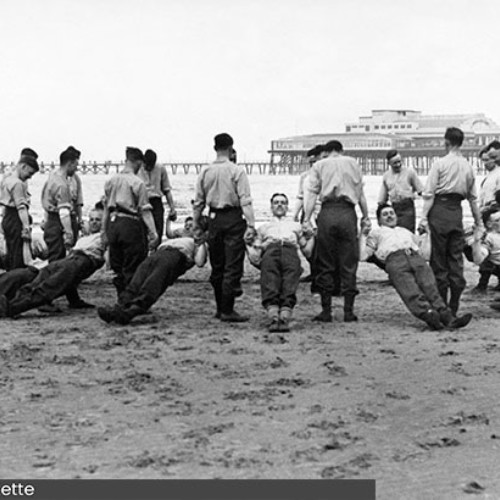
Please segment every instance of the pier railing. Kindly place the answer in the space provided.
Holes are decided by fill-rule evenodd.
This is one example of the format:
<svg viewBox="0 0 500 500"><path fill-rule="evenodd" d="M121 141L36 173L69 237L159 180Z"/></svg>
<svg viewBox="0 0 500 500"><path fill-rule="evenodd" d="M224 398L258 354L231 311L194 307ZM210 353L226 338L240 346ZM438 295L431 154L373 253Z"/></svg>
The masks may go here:
<svg viewBox="0 0 500 500"><path fill-rule="evenodd" d="M124 166L124 162L118 162L108 161L100 162L96 161L88 162L83 161L79 164L78 169L79 174L111 174L119 172ZM174 175L179 174L187 174L194 173L198 174L207 163L187 162L179 163L163 163L169 173ZM264 162L248 162L238 164L243 166L248 174L289 173L289 172L282 172L275 168L276 171L271 171L271 167L270 163ZM54 162L47 163L39 162L40 169L40 173L47 173L59 167L59 164ZM16 162L5 163L7 162L0 162L0 175L15 168Z"/></svg>
<svg viewBox="0 0 500 500"><path fill-rule="evenodd" d="M288 164L264 162L244 162L238 164L244 167L247 174L278 175L297 175L309 169L307 162ZM113 174L119 172L124 166L124 162L98 161L87 162L83 161L79 165L78 170L79 174ZM195 162L178 162L174 163L163 163L169 174L198 174L207 163ZM363 175L382 175L387 169L386 162L379 158L366 158L356 158L362 167ZM403 161L404 165L413 167L419 175L426 175L433 161L439 158L422 157L414 158L406 157ZM40 173L47 173L59 167L58 163L49 163L40 162ZM468 158L479 175L484 175L484 168L477 158ZM15 163L0 162L0 175L15 168Z"/></svg>

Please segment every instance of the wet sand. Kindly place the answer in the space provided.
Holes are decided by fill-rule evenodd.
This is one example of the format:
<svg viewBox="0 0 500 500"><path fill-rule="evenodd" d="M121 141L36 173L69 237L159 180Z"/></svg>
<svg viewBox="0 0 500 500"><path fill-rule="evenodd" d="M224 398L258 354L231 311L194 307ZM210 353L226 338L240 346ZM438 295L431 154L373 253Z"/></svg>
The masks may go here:
<svg viewBox="0 0 500 500"><path fill-rule="evenodd" d="M466 273L469 285L461 309L475 314L470 326L460 331L432 332L407 312L383 272L364 262L359 271L358 323L343 324L341 299L335 299L333 324L315 324L310 319L319 309L319 297L310 295L306 282L301 284L291 332L271 339L266 332L257 271L248 266L243 284L244 293L236 308L253 316L248 324L226 325L213 318L214 308L207 268L191 270L160 299L150 314L137 319L127 327L105 325L94 311L69 311L63 298L57 301L65 311L53 317L30 311L17 320L0 320L0 349L2 400L0 411L0 469L4 478L376 478L378 499L415 499L500 498L500 408L497 401L500 384L500 345L498 321L500 314L487 307L488 299L469 294L478 274L470 264ZM101 271L81 286L82 298L98 305L114 302L109 272Z"/></svg>

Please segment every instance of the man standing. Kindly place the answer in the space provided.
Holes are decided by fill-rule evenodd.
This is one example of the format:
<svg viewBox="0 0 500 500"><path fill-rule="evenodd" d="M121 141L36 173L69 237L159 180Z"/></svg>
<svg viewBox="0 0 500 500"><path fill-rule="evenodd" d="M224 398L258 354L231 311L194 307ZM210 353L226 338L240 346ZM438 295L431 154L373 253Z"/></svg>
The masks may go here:
<svg viewBox="0 0 500 500"><path fill-rule="evenodd" d="M494 141L480 151L479 158L483 161L486 174L480 185L479 202L479 208L480 212L484 212L489 207L495 203L495 193L500 190L500 141Z"/></svg>
<svg viewBox="0 0 500 500"><path fill-rule="evenodd" d="M169 219L175 221L177 217L173 198L171 186L166 169L163 165L157 164L157 155L153 150L147 149L144 155L144 163L138 173L139 178L142 179L145 184L149 201L152 207L152 213L156 229L159 239L158 244L161 243L164 229L164 208L162 198L164 194L170 209L169 214Z"/></svg>
<svg viewBox="0 0 500 500"><path fill-rule="evenodd" d="M424 201L420 226L421 231L430 230L432 250L430 264L436 278L439 293L454 315L458 313L460 297L466 284L463 273L463 258L462 253L464 244L462 210L461 202L464 198L468 200L476 226L482 225L478 207L474 173L472 167L462 155L460 149L464 139L464 133L459 128L451 127L445 131L445 147L448 154L435 162L430 169L423 195Z"/></svg>
<svg viewBox="0 0 500 500"><path fill-rule="evenodd" d="M122 171L106 181L104 189L105 193L105 206L102 232L104 241L109 243L110 268L116 273L113 283L117 291L118 299L130 281L140 263L146 258L149 248L154 249L158 238L144 182L136 175L143 163L144 156L141 150L137 148L130 147L126 148L126 159L125 166ZM147 239L145 234L144 223L148 232Z"/></svg>
<svg viewBox="0 0 500 500"><path fill-rule="evenodd" d="M5 269L10 270L27 266L23 257L23 243L31 241L31 218L29 214L30 200L27 182L39 169L37 161L33 155L21 155L20 159L14 171L10 174L4 176L0 184L0 205L2 205L3 216L1 224L6 243L6 250Z"/></svg>
<svg viewBox="0 0 500 500"><path fill-rule="evenodd" d="M369 226L370 222L363 186L362 172L360 167L354 159L342 155L343 149L342 144L335 139L323 146L328 153L328 157L315 163L311 170L308 187L309 195L306 199L304 225L305 234L312 232L311 218L318 194L321 202L321 209L317 219L316 258L316 272L315 285L321 296L322 312L313 319L317 321L332 322L331 307L335 272L340 269L341 292L344 297L344 322L357 321L353 309L355 297L358 293L356 285L356 275L358 264L357 218L355 208L359 204L362 214L362 221Z"/></svg>
<svg viewBox="0 0 500 500"><path fill-rule="evenodd" d="M308 195L308 190L307 188L309 181L310 170L316 161L324 158L329 155L324 149L324 145L317 145L306 152L309 164L309 169L301 174L299 178L299 186L296 204L294 210L294 220L302 223L304 218L305 199ZM310 266L310 274L302 279L303 282L311 282L311 289L312 293L316 293L317 289L315 285L315 254L316 248L314 248L312 253L307 259ZM332 293L333 296L340 296L340 280L339 269L338 266L334 277L335 283L334 291ZM312 217L312 223L316 228L316 213L319 212L320 203L316 203L314 210L314 217Z"/></svg>
<svg viewBox="0 0 500 500"><path fill-rule="evenodd" d="M307 190L305 189L307 185L311 167L313 166L315 162L327 156L322 145L318 145L307 151L306 155L309 165L309 169L302 173L299 178L299 185L296 204L294 208L293 219L298 222L302 222L304 217L304 208L305 204L304 200Z"/></svg>
<svg viewBox="0 0 500 500"><path fill-rule="evenodd" d="M64 258L68 249L74 245L78 236L78 220L76 210L72 200L70 181L75 174L79 163L80 151L71 146L60 154L60 165L58 169L51 173L42 190L41 200L42 206L45 212L44 237L49 253L49 262Z"/></svg>
<svg viewBox="0 0 500 500"><path fill-rule="evenodd" d="M71 186L72 180L76 174L81 153L71 145L60 154L60 168L51 173L42 190L41 201L45 213L44 238L48 248L48 261L52 262L66 257L67 251L74 246L78 238L79 226L79 215L82 209L77 207L78 199L82 198L80 185L80 192L73 195ZM70 308L88 308L93 306L80 299L76 288L68 288L67 297ZM42 312L59 312L60 310L51 304L43 307Z"/></svg>
<svg viewBox="0 0 500 500"><path fill-rule="evenodd" d="M401 157L397 150L393 149L388 152L386 157L390 168L384 175L378 201L378 205L385 205L389 200L397 215L398 226L403 227L415 233L416 219L414 197L415 193L422 195L423 187L414 169L403 167Z"/></svg>
<svg viewBox="0 0 500 500"><path fill-rule="evenodd" d="M255 220L248 178L244 168L231 162L230 157L233 145L233 139L228 133L222 133L214 137L216 156L216 161L202 169L197 179L195 199L193 205L194 226L198 231L200 218L205 206L209 206L209 234L208 238L209 254L212 271L210 279L214 292L217 310L216 317L227 322L239 322L248 321L248 317L238 314L234 309L235 298L242 294L240 282L243 272L246 239L251 240L255 233Z"/></svg>

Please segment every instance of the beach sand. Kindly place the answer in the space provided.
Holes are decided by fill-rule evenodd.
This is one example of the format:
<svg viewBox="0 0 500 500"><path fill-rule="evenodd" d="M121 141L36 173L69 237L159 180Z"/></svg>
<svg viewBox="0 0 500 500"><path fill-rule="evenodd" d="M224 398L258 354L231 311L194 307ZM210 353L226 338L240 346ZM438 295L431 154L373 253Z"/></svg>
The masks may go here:
<svg viewBox="0 0 500 500"><path fill-rule="evenodd" d="M500 498L500 408L498 404L500 353L498 314L487 306L488 299L465 293L461 311L474 313L472 324L460 331L432 332L408 313L382 271L362 262L359 272L358 323L343 324L341 299L335 299L335 321L331 324L314 324L310 318L319 310L318 297L310 295L307 283L302 283L291 332L271 339L266 332L257 271L248 266L243 284L244 294L235 308L252 315L249 324L226 325L213 318L214 306L207 268L192 270L165 293L149 315L138 318L128 327L106 325L93 311L69 311L63 298L56 301L65 311L49 318L33 310L14 320L0 320L0 346L2 401L0 408L0 469L4 478L241 478L376 478L378 499L437 499ZM102 270L81 286L82 298L96 304L111 304L115 297L108 271ZM477 279L477 271L468 263L466 273L469 291Z"/></svg>

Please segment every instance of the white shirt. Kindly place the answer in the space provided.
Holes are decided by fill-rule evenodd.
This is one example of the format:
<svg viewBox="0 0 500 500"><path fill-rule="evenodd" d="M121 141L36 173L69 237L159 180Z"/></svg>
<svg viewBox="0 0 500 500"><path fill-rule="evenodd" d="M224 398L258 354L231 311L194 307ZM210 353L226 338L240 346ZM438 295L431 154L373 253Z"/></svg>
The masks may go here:
<svg viewBox="0 0 500 500"><path fill-rule="evenodd" d="M393 228L382 226L371 231L367 237L366 242L366 247L370 250L369 253L374 253L379 260L385 261L388 255L399 250L412 250L419 252L416 235L405 228L397 226Z"/></svg>
<svg viewBox="0 0 500 500"><path fill-rule="evenodd" d="M303 236L303 232L301 224L284 217L280 218L274 217L271 221L262 225L257 228L257 237L254 246L259 246L264 250L271 244L276 242L283 243L290 243L299 249L299 239Z"/></svg>
<svg viewBox="0 0 500 500"><path fill-rule="evenodd" d="M488 172L483 180L480 185L479 207L482 212L486 207L486 206L492 202L495 202L495 195L496 191L500 190L500 167L497 166L492 170Z"/></svg>
<svg viewBox="0 0 500 500"><path fill-rule="evenodd" d="M496 265L500 265L500 233L489 231L484 235L484 238L482 240L482 246L487 250L488 254L488 260L492 263Z"/></svg>

